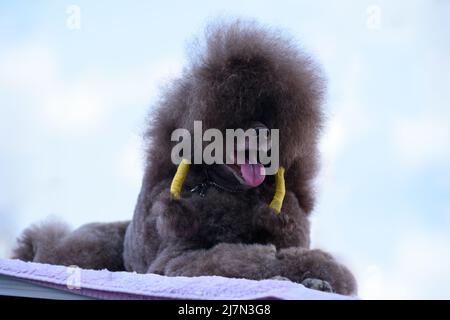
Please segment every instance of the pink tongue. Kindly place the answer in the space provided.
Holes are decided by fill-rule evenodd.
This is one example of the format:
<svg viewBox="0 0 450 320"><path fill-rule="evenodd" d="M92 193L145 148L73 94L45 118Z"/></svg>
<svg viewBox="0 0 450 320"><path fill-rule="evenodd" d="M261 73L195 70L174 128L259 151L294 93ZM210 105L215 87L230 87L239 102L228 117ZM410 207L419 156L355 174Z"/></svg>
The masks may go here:
<svg viewBox="0 0 450 320"><path fill-rule="evenodd" d="M264 180L265 178L265 169L263 165L261 164L250 164L246 163L241 165L240 166L242 176L247 184L250 186L255 187L259 186Z"/></svg>

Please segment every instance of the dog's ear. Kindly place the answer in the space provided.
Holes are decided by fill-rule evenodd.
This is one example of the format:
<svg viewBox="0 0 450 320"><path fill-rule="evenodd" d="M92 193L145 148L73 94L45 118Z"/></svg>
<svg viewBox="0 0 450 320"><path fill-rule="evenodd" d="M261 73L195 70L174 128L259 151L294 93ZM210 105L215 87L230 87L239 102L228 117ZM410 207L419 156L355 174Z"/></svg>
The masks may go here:
<svg viewBox="0 0 450 320"><path fill-rule="evenodd" d="M295 159L290 167L285 172L286 189L293 192L297 198L299 205L306 214L308 214L313 210L315 202L315 197L313 185L313 181L317 172L317 163L316 159L309 157Z"/></svg>
<svg viewBox="0 0 450 320"><path fill-rule="evenodd" d="M174 174L176 167L171 160L171 153L173 146L177 143L171 141L171 137L174 130L182 126L179 120L183 118L178 114L180 107L179 105L175 103L171 104L173 98L169 94L165 102L159 105L157 109L151 115L151 119L149 119L149 126L145 134L146 154L146 158L145 179L149 185L153 186Z"/></svg>

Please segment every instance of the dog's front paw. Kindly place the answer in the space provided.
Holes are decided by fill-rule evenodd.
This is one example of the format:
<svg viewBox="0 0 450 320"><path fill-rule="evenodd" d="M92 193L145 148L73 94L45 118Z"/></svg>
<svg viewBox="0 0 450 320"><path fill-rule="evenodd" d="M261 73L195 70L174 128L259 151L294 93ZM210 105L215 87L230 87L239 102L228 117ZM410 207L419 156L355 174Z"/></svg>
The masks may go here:
<svg viewBox="0 0 450 320"><path fill-rule="evenodd" d="M289 281L291 280L287 278L280 275L277 275L272 277L268 280L274 280L285 281Z"/></svg>
<svg viewBox="0 0 450 320"><path fill-rule="evenodd" d="M268 231L270 233L277 233L281 232L289 227L289 219L288 215L283 212L278 213L273 209L267 205L261 205L256 211L255 217L253 222L255 227Z"/></svg>
<svg viewBox="0 0 450 320"><path fill-rule="evenodd" d="M310 289L317 290L325 292L334 292L334 291L330 284L326 281L319 279L311 278L307 278L301 282L301 284Z"/></svg>
<svg viewBox="0 0 450 320"><path fill-rule="evenodd" d="M303 284L307 287L311 287L315 286L322 287L327 285L318 283L316 280L327 282L336 293L346 295L356 294L357 288L355 278L347 268L338 262L329 254L320 250L311 250L304 248L297 248L293 247L291 248L282 249L277 252L277 257L280 261L281 275L286 277L295 282ZM307 279L313 279L313 281Z"/></svg>
<svg viewBox="0 0 450 320"><path fill-rule="evenodd" d="M165 236L163 237L172 236L178 238L189 238L197 232L199 225L195 215L189 207L188 200L182 199L178 200L174 199L168 194L164 194L153 204L152 210L157 214L157 227L159 234Z"/></svg>

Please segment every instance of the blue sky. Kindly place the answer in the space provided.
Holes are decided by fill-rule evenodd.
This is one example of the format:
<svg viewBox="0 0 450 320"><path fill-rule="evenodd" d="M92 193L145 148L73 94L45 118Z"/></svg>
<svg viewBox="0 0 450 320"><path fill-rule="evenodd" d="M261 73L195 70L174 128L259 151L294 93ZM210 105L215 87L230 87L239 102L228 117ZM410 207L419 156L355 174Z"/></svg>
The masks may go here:
<svg viewBox="0 0 450 320"><path fill-rule="evenodd" d="M148 112L156 102L160 86L181 72L192 38L200 34L207 23L218 18L236 17L253 18L262 23L284 29L299 40L302 46L322 64L329 80L326 107L328 122L321 144L322 170L317 182L318 203L313 218L313 245L331 251L352 267L358 276L362 298L450 298L450 41L450 3L446 1L329 1L134 1L132 6L126 1L34 1L0 2L0 256L6 257L17 234L30 223L55 215L75 226L94 221L130 219L139 189L142 170L142 148L140 136L144 129ZM80 7L80 29L71 30L67 25L67 7L72 4Z"/></svg>

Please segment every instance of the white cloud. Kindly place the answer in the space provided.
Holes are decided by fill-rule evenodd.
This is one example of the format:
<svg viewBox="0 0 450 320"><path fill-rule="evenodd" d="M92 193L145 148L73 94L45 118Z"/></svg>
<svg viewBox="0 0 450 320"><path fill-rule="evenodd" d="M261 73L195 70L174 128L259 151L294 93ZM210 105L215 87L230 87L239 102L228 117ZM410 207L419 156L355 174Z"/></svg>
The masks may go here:
<svg viewBox="0 0 450 320"><path fill-rule="evenodd" d="M344 146L348 137L348 130L345 126L345 111L341 111L340 114L336 115L330 117L325 133L321 141L321 145L320 146L322 154L329 160L335 160L340 152Z"/></svg>
<svg viewBox="0 0 450 320"><path fill-rule="evenodd" d="M131 185L138 185L143 175L143 161L144 163L142 141L141 136L133 135L120 153L120 155L118 158L117 169L117 173L124 183Z"/></svg>
<svg viewBox="0 0 450 320"><path fill-rule="evenodd" d="M325 133L321 143L321 150L326 157L336 157L342 150L346 146L351 143L354 138L363 135L370 127L368 109L364 106L359 95L364 71L364 63L358 55L354 55L349 61L349 65L346 69L346 74L342 76L344 78L335 80L334 91L339 93L334 98L328 114Z"/></svg>
<svg viewBox="0 0 450 320"><path fill-rule="evenodd" d="M48 124L62 131L69 130L83 129L92 128L98 126L102 118L102 114L105 110L105 105L101 96L96 92L89 88L81 87L76 88L64 87L47 94L43 99L42 114Z"/></svg>
<svg viewBox="0 0 450 320"><path fill-rule="evenodd" d="M42 122L43 126L54 129L64 133L85 133L98 127L105 121L109 110L120 107L129 108L130 106L146 108L156 96L161 83L180 73L181 68L178 60L167 59L153 62L139 68L107 76L91 70L83 70L82 76L68 79L65 78L63 67L59 60L57 55L51 48L29 42L22 45L9 49L0 55L0 84L4 92L9 93L26 100L24 113L34 109Z"/></svg>
<svg viewBox="0 0 450 320"><path fill-rule="evenodd" d="M90 86L95 86L96 89L106 101L108 105L116 105L119 103L121 107L128 108L132 105L138 104L146 107L161 93L161 87L174 77L178 76L181 72L181 62L175 58L156 61L142 66L137 69L130 69L126 72L115 76L106 78L97 74L89 77Z"/></svg>
<svg viewBox="0 0 450 320"><path fill-rule="evenodd" d="M363 103L359 93L362 81L362 76L364 72L364 66L363 62L359 56L355 55L349 62L346 74L342 76L343 78L335 82L333 91L339 93L333 98L326 115L325 131L320 142L320 149L322 162L322 166L318 183L329 188L334 181L334 176L336 168L336 163L340 156L344 154L346 149L351 147L354 142L362 138L371 130L370 113L366 106ZM339 190L345 189L341 186Z"/></svg>
<svg viewBox="0 0 450 320"><path fill-rule="evenodd" d="M61 66L57 56L51 48L34 45L33 41L10 49L0 55L0 83L6 93L10 93L26 102L22 106L23 115L33 110L43 122L42 125L62 131L83 131L99 124L104 108L103 99L95 91L95 87L90 87L85 84L85 79L69 82L63 80ZM5 106L12 108L16 106Z"/></svg>
<svg viewBox="0 0 450 320"><path fill-rule="evenodd" d="M364 267L360 266L359 278L360 296L365 299L450 299L450 275L448 271L450 267L450 238L448 232L438 231L421 227L410 229L406 232L400 234L398 239L393 245L392 260L382 265L369 265Z"/></svg>
<svg viewBox="0 0 450 320"><path fill-rule="evenodd" d="M439 164L439 162L447 162L450 156L450 117L438 113L434 114L424 114L407 117L400 119L393 125L392 132L392 140L394 151L397 155L404 163L416 166Z"/></svg>
<svg viewBox="0 0 450 320"><path fill-rule="evenodd" d="M17 93L29 92L33 94L39 94L43 91L48 91L54 84L58 71L58 62L53 52L46 47L32 42L19 46L11 48L3 52L0 56L0 83L3 89Z"/></svg>

